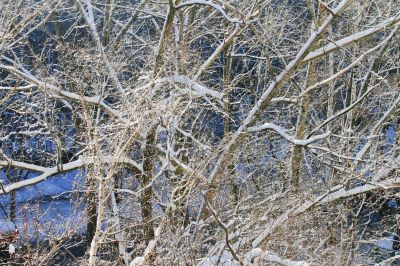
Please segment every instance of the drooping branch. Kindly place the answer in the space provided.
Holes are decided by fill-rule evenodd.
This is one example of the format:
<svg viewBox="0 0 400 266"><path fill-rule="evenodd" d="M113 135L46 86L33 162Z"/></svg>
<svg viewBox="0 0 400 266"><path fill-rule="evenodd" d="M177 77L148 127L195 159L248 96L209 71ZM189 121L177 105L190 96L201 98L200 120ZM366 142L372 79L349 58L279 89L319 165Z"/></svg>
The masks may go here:
<svg viewBox="0 0 400 266"><path fill-rule="evenodd" d="M229 22L234 23L238 23L241 21L235 18L232 18L226 14L222 7L210 1L198 0L189 0L191 1L186 1L180 4L175 7L177 9L187 6L198 5L204 5L212 7L215 9L225 17Z"/></svg>
<svg viewBox="0 0 400 266"><path fill-rule="evenodd" d="M308 139L296 139L292 136L288 135L285 130L281 127L272 123L265 123L259 126L256 126L250 127L246 130L249 132L255 132L263 130L273 130L285 139L291 143L295 145L302 146L306 146L316 141L321 140L326 138L330 135L330 131L323 134L312 137Z"/></svg>

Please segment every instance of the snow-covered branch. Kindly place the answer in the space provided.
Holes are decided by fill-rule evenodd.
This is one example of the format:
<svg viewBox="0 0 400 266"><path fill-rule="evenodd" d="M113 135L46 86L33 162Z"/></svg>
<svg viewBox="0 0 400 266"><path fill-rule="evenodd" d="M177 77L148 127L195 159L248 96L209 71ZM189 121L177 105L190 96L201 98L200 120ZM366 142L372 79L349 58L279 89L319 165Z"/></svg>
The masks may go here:
<svg viewBox="0 0 400 266"><path fill-rule="evenodd" d="M180 75L176 74L168 78L171 82L173 82L185 85L191 89L193 90L190 93L196 96L211 96L219 100L222 100L223 96L220 92L213 90L201 85L197 82L184 75Z"/></svg>
<svg viewBox="0 0 400 266"><path fill-rule="evenodd" d="M0 166L6 166L29 170L37 172L43 172L47 171L48 168L37 165L13 160L6 158L5 159L0 161Z"/></svg>
<svg viewBox="0 0 400 266"><path fill-rule="evenodd" d="M210 1L200 0L189 0L191 1L186 1L174 7L177 9L187 6L196 5L206 5L214 8L215 9L225 17L229 22L234 23L240 23L240 19L239 21L238 19L229 17L223 9L222 7Z"/></svg>
<svg viewBox="0 0 400 266"><path fill-rule="evenodd" d="M309 210L315 206L322 205L342 199L376 190L385 189L396 188L400 186L400 179L395 177L380 181L359 186L352 189L346 190L346 188L340 185L332 188L324 195L316 197L312 200L308 200L300 205L294 207L288 210L284 213L276 218L273 219L264 226L262 233L255 237L252 243L253 248L257 247L271 234L279 227L281 226L289 220ZM393 169L397 169L398 164L395 164L391 167L384 166L370 179L374 180L378 180L390 173ZM395 160L400 163L400 156Z"/></svg>
<svg viewBox="0 0 400 266"><path fill-rule="evenodd" d="M84 0L84 2L86 6L87 11L85 10L84 5L81 1L82 0L77 0L78 4L85 19L91 31L91 33L95 41L98 50L102 57L103 62L114 84L122 95L120 96L124 97L125 96L125 92L109 59L105 51L103 46L98 32L97 31L94 18L93 9L92 5L90 0Z"/></svg>
<svg viewBox="0 0 400 266"><path fill-rule="evenodd" d="M367 37L373 34L384 30L395 25L400 22L400 14L392 17L382 22L377 25L370 27L366 30L359 32L344 38L333 42L329 44L311 52L303 59L303 64L328 54L338 49L343 48L358 41Z"/></svg>
<svg viewBox="0 0 400 266"><path fill-rule="evenodd" d="M246 132L248 127L255 123L259 116L261 111L270 103L278 89L282 87L293 72L299 66L309 50L315 42L316 40L320 38L320 35L324 33L335 18L337 14L342 13L351 2L351 0L343 0L335 9L333 14L330 14L317 30L314 31L292 61L285 68L275 79L264 92L243 121L241 125L232 136L227 144L225 149L219 158L213 170L210 175L209 179L211 183L215 181L223 171L224 163L226 159L233 151L237 143L241 138L244 132Z"/></svg>
<svg viewBox="0 0 400 266"><path fill-rule="evenodd" d="M279 257L278 255L272 252L267 252L263 255L262 259L267 262L270 262L277 263L284 266L306 266L310 265L306 262L304 261L296 261Z"/></svg>
<svg viewBox="0 0 400 266"><path fill-rule="evenodd" d="M55 95L78 103L82 101L92 105L98 105L103 108L105 112L112 116L117 118L122 121L127 122L119 111L108 106L105 102L101 100L99 96L82 96L78 94L64 90L63 90L56 86L50 83L41 81L30 73L28 70L21 66L19 66L20 70L13 66L5 65L0 63L0 68L4 69L30 83L32 84L23 87L29 88L37 86L44 91L49 91ZM9 60L8 58L5 59Z"/></svg>
<svg viewBox="0 0 400 266"><path fill-rule="evenodd" d="M94 158L84 158L82 157L77 160L71 162L56 166L52 167L44 167L32 164L22 162L10 159L2 160L0 162L0 166L14 167L33 171L41 173L39 176L25 180L13 183L9 185L3 187L3 190L0 190L0 195L6 193L25 187L29 186L34 185L41 182L54 175L73 170L81 168L86 165L93 164L95 160ZM104 157L95 159L104 163L117 164L126 164L136 169L139 173L143 172L143 167L130 158L124 157L118 158L111 156Z"/></svg>
<svg viewBox="0 0 400 266"><path fill-rule="evenodd" d="M249 132L255 132L263 130L273 130L285 139L295 145L302 146L306 146L313 142L323 139L327 138L330 134L330 132L326 132L326 133L320 135L314 136L308 139L296 139L292 136L286 133L285 129L279 126L272 123L264 123L263 125L250 127L246 130Z"/></svg>
<svg viewBox="0 0 400 266"><path fill-rule="evenodd" d="M35 171L40 170L41 174L39 176L21 181L13 183L9 185L4 186L3 189L0 189L0 195L25 187L37 184L56 174L60 173L60 167L43 168L36 166L30 165L28 169ZM82 160L78 159L78 160L62 165L62 171L65 172L80 168L85 165ZM12 161L10 166L21 166L21 168L25 168L29 165L21 163ZM6 163L2 162L1 164L3 165Z"/></svg>
<svg viewBox="0 0 400 266"><path fill-rule="evenodd" d="M70 237L86 231L81 253L89 256L72 258L70 263L94 265L118 262L125 265L178 265L187 263L199 266L214 265L255 265L272 264L293 266L344 264L361 256L370 257L355 247L381 234L365 224L372 212L380 212L379 227L392 235L393 249L400 250L400 245L393 236L400 234L400 223L387 216L399 209L399 128L396 114L400 108L398 47L399 9L394 0L354 1L350 0L320 1L306 0L301 6L290 1L188 0L131 1L57 0L19 0L16 5L0 4L2 28L0 32L0 180L0 195L5 204L4 215L13 224L12 229L30 226L30 222L21 224L20 203L28 207L36 199L35 190L45 195L73 193L72 212L60 211L68 226L47 215L60 205L47 204L48 197L41 197L43 204L33 210L40 219L40 246L50 244L51 253L33 247L32 264L52 264L68 251L62 249L66 241L80 241L80 237ZM69 190L75 181L84 182L85 192ZM24 248L16 247L14 252L25 261ZM63 241L52 245L60 233Z"/></svg>

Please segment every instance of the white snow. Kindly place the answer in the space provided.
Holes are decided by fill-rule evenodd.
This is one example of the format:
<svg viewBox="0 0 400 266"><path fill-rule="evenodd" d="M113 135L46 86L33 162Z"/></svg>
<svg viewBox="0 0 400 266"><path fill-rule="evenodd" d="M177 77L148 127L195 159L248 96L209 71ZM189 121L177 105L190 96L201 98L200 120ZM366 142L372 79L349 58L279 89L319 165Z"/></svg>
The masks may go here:
<svg viewBox="0 0 400 266"><path fill-rule="evenodd" d="M249 132L255 132L267 129L272 130L276 132L288 141L296 145L302 146L306 146L315 141L323 139L329 136L331 132L327 132L323 134L314 136L308 139L296 139L286 133L285 129L279 126L272 123L264 123L263 125L251 127L246 130Z"/></svg>
<svg viewBox="0 0 400 266"><path fill-rule="evenodd" d="M8 249L9 253L10 254L14 254L15 252L15 246L12 244L9 245L9 251Z"/></svg>
<svg viewBox="0 0 400 266"><path fill-rule="evenodd" d="M226 252L222 252L224 253L220 256L212 256L204 259L197 264L197 266L217 266L215 265L222 266L237 266L239 265L237 261L235 261L231 255Z"/></svg>
<svg viewBox="0 0 400 266"><path fill-rule="evenodd" d="M309 264L304 261L296 261L282 258L273 252L268 251L266 252L259 248L255 248L245 254L243 262L244 265L260 265L261 261L268 262L273 262L277 263L281 265L290 266L308 266ZM232 256L231 254L226 251L224 251L221 256L211 256L200 261L196 266L217 266L215 265L222 266L238 266L239 264Z"/></svg>
<svg viewBox="0 0 400 266"><path fill-rule="evenodd" d="M238 19L229 17L223 9L222 7L210 1L198 0L190 0L192 1L187 1L180 4L175 7L176 8L180 8L186 6L198 4L199 5L207 5L212 7L215 9L225 17L229 22L234 23L238 23L240 22Z"/></svg>
<svg viewBox="0 0 400 266"><path fill-rule="evenodd" d="M130 264L130 266L141 266L145 261L146 260L142 257L136 257Z"/></svg>
<svg viewBox="0 0 400 266"><path fill-rule="evenodd" d="M194 91L192 92L194 95L203 96L208 95L220 100L222 100L223 95L220 92L213 90L201 85L188 77L183 75L179 75L177 74L170 77L169 80L176 83L180 83L185 85L192 89Z"/></svg>
<svg viewBox="0 0 400 266"><path fill-rule="evenodd" d="M306 266L310 265L306 262L302 261L294 261L287 259L280 258L279 256L273 253L269 252L264 256L264 260L270 262L275 262L281 265L290 266Z"/></svg>
<svg viewBox="0 0 400 266"><path fill-rule="evenodd" d="M400 22L400 17L397 15L386 20L375 26L370 27L366 30L359 32L344 38L333 42L325 46L311 52L303 59L304 63L315 59L325 54L327 54L333 51L348 45L368 36L385 29Z"/></svg>

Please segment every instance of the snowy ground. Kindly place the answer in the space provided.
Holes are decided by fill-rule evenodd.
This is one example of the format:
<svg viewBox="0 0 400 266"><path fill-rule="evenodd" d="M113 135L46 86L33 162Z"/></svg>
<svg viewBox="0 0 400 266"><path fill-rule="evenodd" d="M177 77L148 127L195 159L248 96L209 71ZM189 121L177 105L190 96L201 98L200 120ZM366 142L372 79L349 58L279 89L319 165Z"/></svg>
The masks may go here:
<svg viewBox="0 0 400 266"><path fill-rule="evenodd" d="M0 212L0 232L6 232L14 230L16 225L18 229L20 238L32 240L44 239L50 236L58 235L64 232L72 230L76 233L84 233L85 225L83 220L84 216L84 203L77 201L73 194L83 190L82 186L84 178L83 173L79 171L72 171L61 175L55 176L36 185L18 190L16 193L16 224L12 223L9 218L10 195L0 195L0 202L2 209Z"/></svg>

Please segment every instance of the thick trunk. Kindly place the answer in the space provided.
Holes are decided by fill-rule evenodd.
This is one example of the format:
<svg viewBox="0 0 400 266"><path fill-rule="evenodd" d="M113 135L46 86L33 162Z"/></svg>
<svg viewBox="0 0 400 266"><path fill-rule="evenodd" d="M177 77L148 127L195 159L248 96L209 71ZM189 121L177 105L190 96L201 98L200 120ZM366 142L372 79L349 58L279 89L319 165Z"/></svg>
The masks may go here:
<svg viewBox="0 0 400 266"><path fill-rule="evenodd" d="M121 261L125 264L123 265L128 265L129 263L129 256L126 251L126 243L124 235L124 232L120 229L122 229L120 222L120 215L116 196L114 192L112 192L111 195L111 208L114 216L115 228L115 239L117 242L117 248Z"/></svg>
<svg viewBox="0 0 400 266"><path fill-rule="evenodd" d="M96 229L97 217L96 196L93 179L88 178L87 183L87 206L86 210L87 222L87 228L86 245L88 251L90 248L91 243L95 234Z"/></svg>
<svg viewBox="0 0 400 266"><path fill-rule="evenodd" d="M293 148L293 152L291 160L290 179L290 190L297 193L299 185L301 172L302 152L302 147L296 144ZM297 139L304 139L309 109L309 93L307 93L300 99L300 107L298 116L297 121L295 137ZM308 8L312 15L313 23L316 27L320 27L323 20L321 16L321 10L316 10L311 1L307 1ZM310 62L308 66L308 71L307 78L305 84L305 88L310 87L313 83L315 79L315 62ZM311 45L311 50L313 50L320 45L318 40L317 42Z"/></svg>
<svg viewBox="0 0 400 266"><path fill-rule="evenodd" d="M327 117L332 117L334 113L334 109L335 89L335 81L331 81L329 84L329 89L327 105ZM339 180L336 176L334 168L328 166L326 169L326 174L327 180L329 177L329 181L332 182L333 186L338 184ZM329 55L329 76L333 76L335 72L334 65L334 56L331 52ZM328 122L327 127L327 131L331 131L332 130L332 126ZM332 148L332 142L331 137L328 137L329 147ZM332 35L332 29L331 29L329 34ZM329 154L327 158L330 158Z"/></svg>
<svg viewBox="0 0 400 266"><path fill-rule="evenodd" d="M141 176L141 181L143 189L140 199L141 209L141 213L143 225L143 232L146 245L149 241L153 239L155 235L154 230L153 218L152 213L152 203L153 193L151 183L154 175L153 171L154 161L156 153L155 141L157 125L153 125L147 134L144 152L144 156L143 167L144 172Z"/></svg>
<svg viewBox="0 0 400 266"><path fill-rule="evenodd" d="M293 153L291 161L291 172L290 189L296 192L299 186L300 178L300 173L302 157L302 147L296 144L293 149ZM296 132L295 139L304 139L309 108L309 94L307 94L302 97L300 110L298 115ZM306 82L306 88L310 86L314 82L315 76L315 65L312 61L309 65L307 81Z"/></svg>
<svg viewBox="0 0 400 266"><path fill-rule="evenodd" d="M172 30L176 10L174 7L174 5L171 0L170 0L168 13L159 42L156 56L154 69L153 73L153 77L157 75L163 63L163 58L165 47Z"/></svg>
<svg viewBox="0 0 400 266"><path fill-rule="evenodd" d="M400 217L397 213L396 218L396 231L393 241L393 250L397 251L400 250Z"/></svg>
<svg viewBox="0 0 400 266"><path fill-rule="evenodd" d="M189 217L187 216L186 199L187 199L186 194L186 180L184 180L184 173L182 168L176 166L176 170L172 174L171 182L173 186L173 189L179 188L174 195L173 200L176 207L173 213L173 222L175 227L178 228L181 221L182 220L184 228L189 222ZM186 164L188 163L188 158L187 151L188 145L187 141L189 141L181 132L177 131L175 133L175 145L174 150L181 150L179 157L180 161Z"/></svg>
<svg viewBox="0 0 400 266"><path fill-rule="evenodd" d="M88 265L91 266L95 266L97 261L97 252L99 244L102 231L101 228L105 210L106 187L106 179L102 178L99 183L98 192L98 197L97 216L94 233L89 252L89 258Z"/></svg>
<svg viewBox="0 0 400 266"><path fill-rule="evenodd" d="M10 219L15 225L16 219L16 191L14 190L10 192Z"/></svg>
<svg viewBox="0 0 400 266"><path fill-rule="evenodd" d="M111 23L111 19L113 14L114 5L114 1L112 0L107 0L107 1L104 20L103 35L102 45L105 47L109 44L110 38Z"/></svg>
<svg viewBox="0 0 400 266"><path fill-rule="evenodd" d="M232 130L231 127L231 122L230 120L232 116L231 111L231 100L230 87L231 83L232 63L232 58L231 54L234 43L231 44L233 45L229 45L224 53L225 53L224 60L224 74L223 72L224 78L224 89L226 92L226 96L224 100L225 108L224 132L225 135L230 134ZM236 172L235 167L232 163L227 166L229 176L230 181L231 179L231 185L232 203L235 205L239 202L239 186L235 177Z"/></svg>

